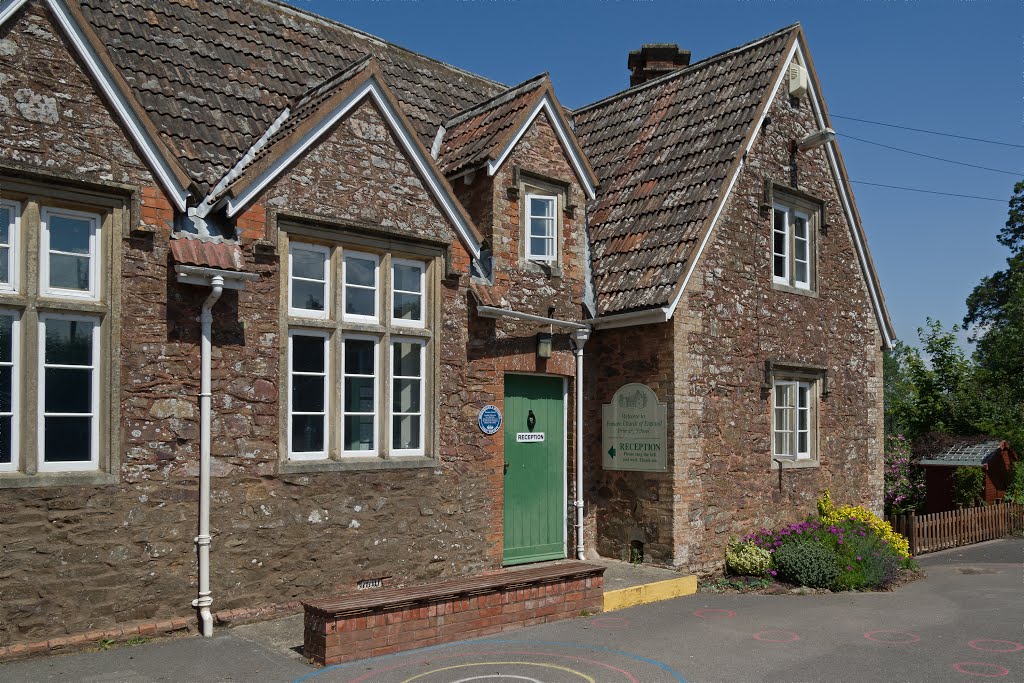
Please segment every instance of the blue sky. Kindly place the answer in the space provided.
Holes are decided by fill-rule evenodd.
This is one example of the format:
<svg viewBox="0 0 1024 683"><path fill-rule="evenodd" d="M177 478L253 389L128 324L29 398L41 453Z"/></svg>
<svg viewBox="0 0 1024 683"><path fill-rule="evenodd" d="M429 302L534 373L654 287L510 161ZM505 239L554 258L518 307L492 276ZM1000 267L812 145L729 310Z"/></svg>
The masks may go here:
<svg viewBox="0 0 1024 683"><path fill-rule="evenodd" d="M628 86L627 53L646 42L673 42L692 51L694 62L798 21L802 22L831 114L840 115L1024 145L1024 4L1018 0L906 2L799 0L767 2L739 1L603 0L567 2L528 0L289 0L291 4L342 22L427 55L511 85L545 71L550 73L561 101L570 108L588 103ZM925 159L840 137L840 144L851 179L999 199L999 203L854 185L854 190L898 338L913 343L927 315L949 324L962 321L965 299L980 278L1004 266L1007 253L994 239L1006 220L1008 200L1015 180L1024 180L1024 150L900 130L834 118L837 132L922 153L1018 173L1009 175Z"/></svg>

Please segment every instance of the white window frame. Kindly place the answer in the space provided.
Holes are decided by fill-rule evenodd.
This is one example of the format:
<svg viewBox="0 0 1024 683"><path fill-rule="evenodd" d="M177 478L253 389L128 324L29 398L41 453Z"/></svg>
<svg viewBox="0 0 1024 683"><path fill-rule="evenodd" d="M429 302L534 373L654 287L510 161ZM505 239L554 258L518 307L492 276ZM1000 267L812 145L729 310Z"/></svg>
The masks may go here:
<svg viewBox="0 0 1024 683"><path fill-rule="evenodd" d="M0 207L7 208L12 218L8 225L8 283L0 283L0 291L18 291L20 280L21 261L19 254L22 206L20 202L9 200L0 201Z"/></svg>
<svg viewBox="0 0 1024 683"><path fill-rule="evenodd" d="M381 429L380 425L382 408L380 360L382 338L376 335L358 334L348 334L343 332L340 347L339 371L340 387L339 425L337 430L339 437L339 451L343 457L349 458L368 457L378 457L382 451L380 439ZM369 341L373 343L373 359L374 365L373 386L374 390L373 431L373 438L374 448L369 450L346 450L345 429L345 418L350 415L357 416L363 416L372 414L365 412L348 412L346 408L346 378L351 377L365 378L367 375L350 375L346 372L345 361L345 354L347 345L350 340Z"/></svg>
<svg viewBox="0 0 1024 683"><path fill-rule="evenodd" d="M526 193L526 204L524 214L526 223L524 232L525 248L524 252L528 260L549 263L558 262L558 194ZM543 219L550 222L551 230L550 234L543 237L545 244L550 244L552 248L552 254L535 254L532 249L534 236L532 232L533 218ZM549 201L552 208L552 216L542 215L533 215L531 210L533 199Z"/></svg>
<svg viewBox="0 0 1024 683"><path fill-rule="evenodd" d="M425 454L425 441L426 437L425 424L426 407L425 400L427 353L427 340L421 338L393 336L390 341L389 358L389 391L387 411L388 419L388 437L389 453L394 457L413 456L421 456ZM394 416L419 415L419 425L420 447L416 449L394 449ZM418 379L420 388L419 395L419 413L395 413L394 408L394 389L396 379ZM395 344L408 343L419 345L420 349L420 375L416 377L394 374Z"/></svg>
<svg viewBox="0 0 1024 683"><path fill-rule="evenodd" d="M393 326L423 329L426 325L426 305L427 301L425 288L426 284L426 264L421 261L392 257L391 262L390 296L391 300L391 322ZM395 317L395 294L418 294L420 298L420 318L416 320L408 320ZM403 290L396 288L394 271L396 265L412 266L418 269L420 289L419 293Z"/></svg>
<svg viewBox="0 0 1024 683"><path fill-rule="evenodd" d="M330 451L331 421L330 389L331 385L331 335L327 331L296 328L288 329L287 388L287 400L288 408L287 429L288 459L299 461L326 460ZM324 356L324 410L323 414L324 426L324 447L322 451L306 451L298 452L294 450L292 440L293 427L292 420L295 415L316 415L320 413L301 412L295 413L293 399L293 382L294 370L293 355L294 347L293 340L294 336L320 337L324 340L323 352ZM318 373L301 372L302 375L313 375Z"/></svg>
<svg viewBox="0 0 1024 683"><path fill-rule="evenodd" d="M813 289L816 268L814 230L811 213L786 203L774 203L771 224L772 235L771 244L771 264L773 283L808 291ZM796 218L804 219L806 229L806 253L807 277L805 281L797 280L796 273ZM781 212L784 216L785 253L775 252L775 236L778 231L775 224L775 212ZM785 275L775 274L775 260L777 256L784 256Z"/></svg>
<svg viewBox="0 0 1024 683"><path fill-rule="evenodd" d="M40 313L38 324L38 355L37 375L38 397L37 417L38 441L37 464L39 472L95 471L99 469L99 439L101 411L99 390L101 365L100 334L102 318L97 316L57 313ZM84 417L86 413L61 413L49 415L45 412L46 386L46 321L55 319L93 323L92 334L92 356L91 360L92 382L91 393L92 411L88 414L91 419L90 460L77 462L46 462L45 457L45 417ZM57 366L51 367L65 367L73 369L82 369L88 366Z"/></svg>
<svg viewBox="0 0 1024 683"><path fill-rule="evenodd" d="M817 401L816 382L802 379L777 379L773 381L772 404L772 426L771 447L774 458L800 461L805 460L814 460L816 456L816 410L815 405ZM781 407L778 404L781 388L793 390L793 406ZM780 454L777 449L777 435L781 433L788 434L789 452ZM788 429L780 429L778 414L778 410L784 410L788 413L786 417ZM807 449L799 450L799 433L806 433ZM806 412L807 429L802 431L799 427L801 412ZM800 406L800 397L801 389L806 390L807 406Z"/></svg>
<svg viewBox="0 0 1024 683"><path fill-rule="evenodd" d="M12 317L11 346L11 362L0 362L0 367L7 366L12 367L11 398L11 413L0 413L0 416L11 416L11 421L11 463L0 463L0 472L18 472L21 464L20 459L20 432L19 427L21 416L21 377L23 370L21 359L21 313L13 309L0 309L0 317Z"/></svg>
<svg viewBox="0 0 1024 683"><path fill-rule="evenodd" d="M341 282L342 288L342 296L341 317L343 321L377 324L380 319L381 298L380 275L380 256L376 254L346 249L341 254L342 266ZM374 283L373 287L374 297L374 315L351 314L346 312L349 287L360 289L369 289L369 287L361 285L350 285L347 281L348 260L349 256L367 260L372 260L374 264Z"/></svg>
<svg viewBox="0 0 1024 683"><path fill-rule="evenodd" d="M331 249L327 246L303 242L290 242L288 246L288 313L293 316L316 319L329 319L331 311ZM320 254L323 258L324 274L323 286L324 290L324 310L320 311L292 306L293 283L297 280L305 282L320 282L320 281L308 278L296 276L293 266L293 251L301 251Z"/></svg>
<svg viewBox="0 0 1024 683"><path fill-rule="evenodd" d="M101 216L95 213L52 207L42 207L40 214L40 293L44 296L90 300L95 301L100 300L100 285L102 266L99 256L101 249ZM50 216L61 216L77 220L86 220L90 222L89 252L89 290L74 290L52 287L50 283L50 245L51 241ZM82 254L72 254L80 257Z"/></svg>

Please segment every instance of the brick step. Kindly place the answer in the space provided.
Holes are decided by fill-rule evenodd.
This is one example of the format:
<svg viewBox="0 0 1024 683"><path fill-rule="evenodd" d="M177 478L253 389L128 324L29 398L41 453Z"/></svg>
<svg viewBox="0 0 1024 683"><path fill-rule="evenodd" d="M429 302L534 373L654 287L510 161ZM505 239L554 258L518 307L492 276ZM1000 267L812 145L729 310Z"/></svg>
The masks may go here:
<svg viewBox="0 0 1024 683"><path fill-rule="evenodd" d="M596 613L602 610L604 567L576 561L565 561L413 586L340 596L303 603L305 611L304 655L321 664L327 665L432 645L459 639L478 637L522 627L577 616L582 612Z"/></svg>

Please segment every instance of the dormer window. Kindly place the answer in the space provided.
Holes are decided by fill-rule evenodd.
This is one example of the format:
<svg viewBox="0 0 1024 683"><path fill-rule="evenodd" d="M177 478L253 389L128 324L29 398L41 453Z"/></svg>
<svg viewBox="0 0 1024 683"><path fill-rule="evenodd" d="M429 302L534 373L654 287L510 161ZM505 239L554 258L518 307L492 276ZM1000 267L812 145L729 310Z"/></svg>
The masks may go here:
<svg viewBox="0 0 1024 683"><path fill-rule="evenodd" d="M528 233L526 243L526 256L528 260L550 263L557 261L557 195L526 194Z"/></svg>

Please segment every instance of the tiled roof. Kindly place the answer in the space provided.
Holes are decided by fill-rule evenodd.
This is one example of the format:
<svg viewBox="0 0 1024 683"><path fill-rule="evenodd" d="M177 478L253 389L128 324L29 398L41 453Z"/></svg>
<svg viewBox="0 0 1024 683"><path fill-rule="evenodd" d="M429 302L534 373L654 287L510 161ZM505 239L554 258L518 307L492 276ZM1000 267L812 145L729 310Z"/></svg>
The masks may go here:
<svg viewBox="0 0 1024 683"><path fill-rule="evenodd" d="M939 453L920 460L920 465L969 466L981 466L1000 450L1001 442L994 440L980 443L966 444L957 444Z"/></svg>
<svg viewBox="0 0 1024 683"><path fill-rule="evenodd" d="M592 259L600 315L667 306L671 300L697 247L709 227L713 207L726 188L731 170L753 125L798 27L794 25L754 42L710 58L575 111L576 133L601 183L597 198L589 206Z"/></svg>
<svg viewBox="0 0 1024 683"><path fill-rule="evenodd" d="M236 244L221 242L211 242L182 237L170 240L170 249L173 260L180 264L236 271L242 270L242 262L240 248Z"/></svg>
<svg viewBox="0 0 1024 683"><path fill-rule="evenodd" d="M466 167L475 165L488 158L489 154L534 103L548 80L547 75L543 74L528 80L504 93L462 113L445 123L446 130L437 159L439 166L446 175L451 175Z"/></svg>
<svg viewBox="0 0 1024 683"><path fill-rule="evenodd" d="M84 13L145 110L194 180L206 192L267 130L288 104L370 54L379 60L391 88L428 149L439 126L460 111L507 90L505 86L411 52L345 26L271 0L78 0Z"/></svg>

